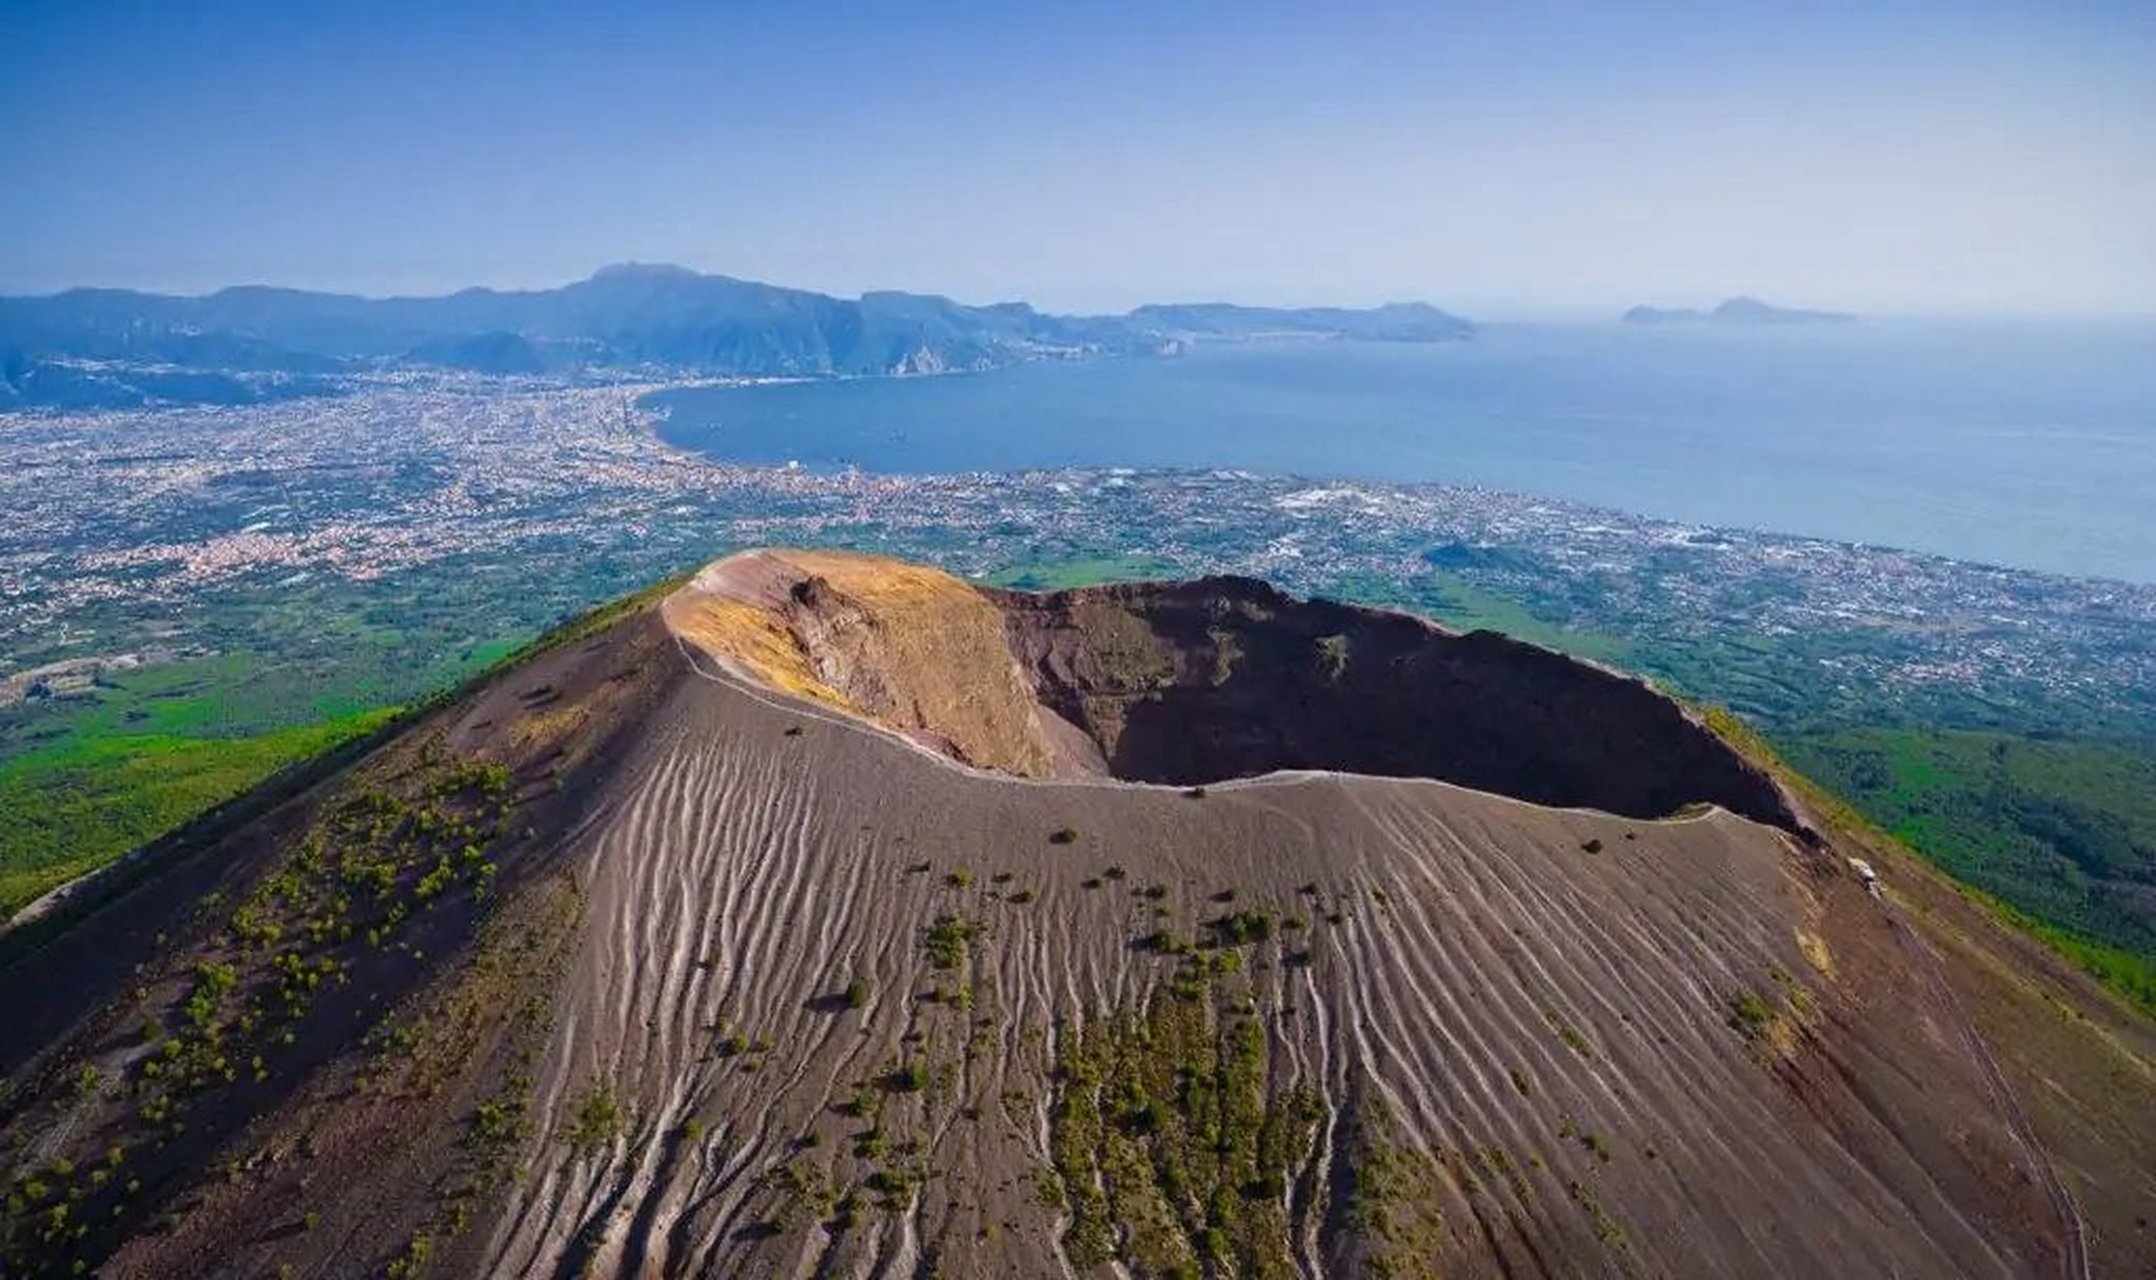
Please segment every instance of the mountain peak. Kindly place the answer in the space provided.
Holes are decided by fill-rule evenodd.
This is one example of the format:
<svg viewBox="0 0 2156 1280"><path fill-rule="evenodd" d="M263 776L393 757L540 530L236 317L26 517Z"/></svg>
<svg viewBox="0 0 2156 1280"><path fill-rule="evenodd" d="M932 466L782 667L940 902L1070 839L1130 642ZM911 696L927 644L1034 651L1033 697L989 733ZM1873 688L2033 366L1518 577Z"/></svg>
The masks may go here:
<svg viewBox="0 0 2156 1280"><path fill-rule="evenodd" d="M664 263L648 263L632 261L601 266L589 278L594 281L615 280L691 280L704 278L703 273L676 264Z"/></svg>
<svg viewBox="0 0 2156 1280"><path fill-rule="evenodd" d="M1832 324L1853 322L1856 317L1847 313L1779 307L1752 296L1739 295L1725 299L1708 312L1694 308L1662 308L1646 305L1633 306L1623 314L1622 320L1632 325L1711 323L1729 325Z"/></svg>
<svg viewBox="0 0 2156 1280"><path fill-rule="evenodd" d="M374 1274L511 1275L913 1273L925 1256L961 1275L1171 1274L1211 1257L1236 1274L1690 1274L1706 1256L1733 1275L2047 1274L2070 1271L2079 1224L2037 1184L2043 1166L1990 1073L2102 1083L2059 1095L2062 1164L2126 1190L2090 1204L2090 1234L2137 1274L2151 1247L2129 1227L2155 1095L2147 1077L2111 1065L2138 1033L1913 858L1839 827L1813 836L1772 774L1646 685L1518 642L1220 578L1021 594L874 556L780 550L745 553L591 615L359 748L276 778L125 864L29 945L0 950L0 1064L9 1073L0 1147L37 1158L13 1184L0 1249L25 1274ZM1955 989L2017 1035L1982 1058ZM1891 883L1872 897L1850 855Z"/></svg>

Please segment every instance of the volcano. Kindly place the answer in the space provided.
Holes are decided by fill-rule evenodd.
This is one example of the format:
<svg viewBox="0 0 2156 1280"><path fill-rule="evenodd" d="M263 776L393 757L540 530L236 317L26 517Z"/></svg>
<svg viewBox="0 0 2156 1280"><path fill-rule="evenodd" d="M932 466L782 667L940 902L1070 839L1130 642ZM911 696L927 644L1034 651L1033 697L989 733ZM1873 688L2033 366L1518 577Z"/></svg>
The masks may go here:
<svg viewBox="0 0 2156 1280"><path fill-rule="evenodd" d="M5 1275L568 1276L2146 1275L2156 1271L2156 1030L1736 734L1634 679L1508 639L1218 578L1032 594L985 589L929 568L834 552L747 552L591 615L378 735L234 801L0 941L0 1147L9 1170Z"/></svg>

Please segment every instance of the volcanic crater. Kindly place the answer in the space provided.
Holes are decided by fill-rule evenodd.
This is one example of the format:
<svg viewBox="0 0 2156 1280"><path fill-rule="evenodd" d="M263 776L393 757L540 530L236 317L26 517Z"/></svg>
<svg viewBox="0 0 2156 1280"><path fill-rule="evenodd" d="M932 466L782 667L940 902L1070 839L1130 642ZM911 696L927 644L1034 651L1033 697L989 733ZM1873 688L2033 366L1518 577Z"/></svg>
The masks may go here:
<svg viewBox="0 0 2156 1280"><path fill-rule="evenodd" d="M1433 779L1538 804L1654 818L1706 803L1788 831L1804 830L1788 794L1669 699L1634 679L1491 632L1455 634L1414 616L1286 595L1261 580L1224 576L1177 582L1119 584L1040 594L975 587L943 575L842 553L751 552L712 565L666 604L675 627L735 673L820 700L976 767L1035 777L1098 777L1188 787L1300 770Z"/></svg>

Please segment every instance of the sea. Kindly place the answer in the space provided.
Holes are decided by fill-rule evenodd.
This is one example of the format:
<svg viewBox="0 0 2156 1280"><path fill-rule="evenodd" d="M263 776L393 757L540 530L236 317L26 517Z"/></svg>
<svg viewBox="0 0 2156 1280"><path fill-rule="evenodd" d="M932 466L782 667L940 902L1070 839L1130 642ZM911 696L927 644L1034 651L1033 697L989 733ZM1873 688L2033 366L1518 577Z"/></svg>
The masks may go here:
<svg viewBox="0 0 2156 1280"><path fill-rule="evenodd" d="M2075 576L2156 582L2156 322L1862 321L1851 325L1745 329L1594 324L1488 324L1471 340L1431 345L1296 341L1195 346L1177 357L1038 362L986 373L688 388L654 394L667 442L733 462L909 474L1077 467L1226 468L1372 481L1471 485L1567 500L1677 521L1822 537Z"/></svg>

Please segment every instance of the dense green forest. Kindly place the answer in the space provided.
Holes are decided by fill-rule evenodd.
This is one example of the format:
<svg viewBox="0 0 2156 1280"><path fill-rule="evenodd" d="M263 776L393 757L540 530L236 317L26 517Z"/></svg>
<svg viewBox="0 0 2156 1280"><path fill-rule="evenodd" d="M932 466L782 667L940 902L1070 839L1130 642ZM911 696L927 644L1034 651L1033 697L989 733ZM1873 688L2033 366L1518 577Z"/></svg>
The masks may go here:
<svg viewBox="0 0 2156 1280"><path fill-rule="evenodd" d="M1989 732L1854 728L1793 733L1780 737L1783 753L1801 770L1845 797L1859 810L1960 879L2038 918L2066 925L2098 940L2156 957L2156 745L2034 739Z"/></svg>

